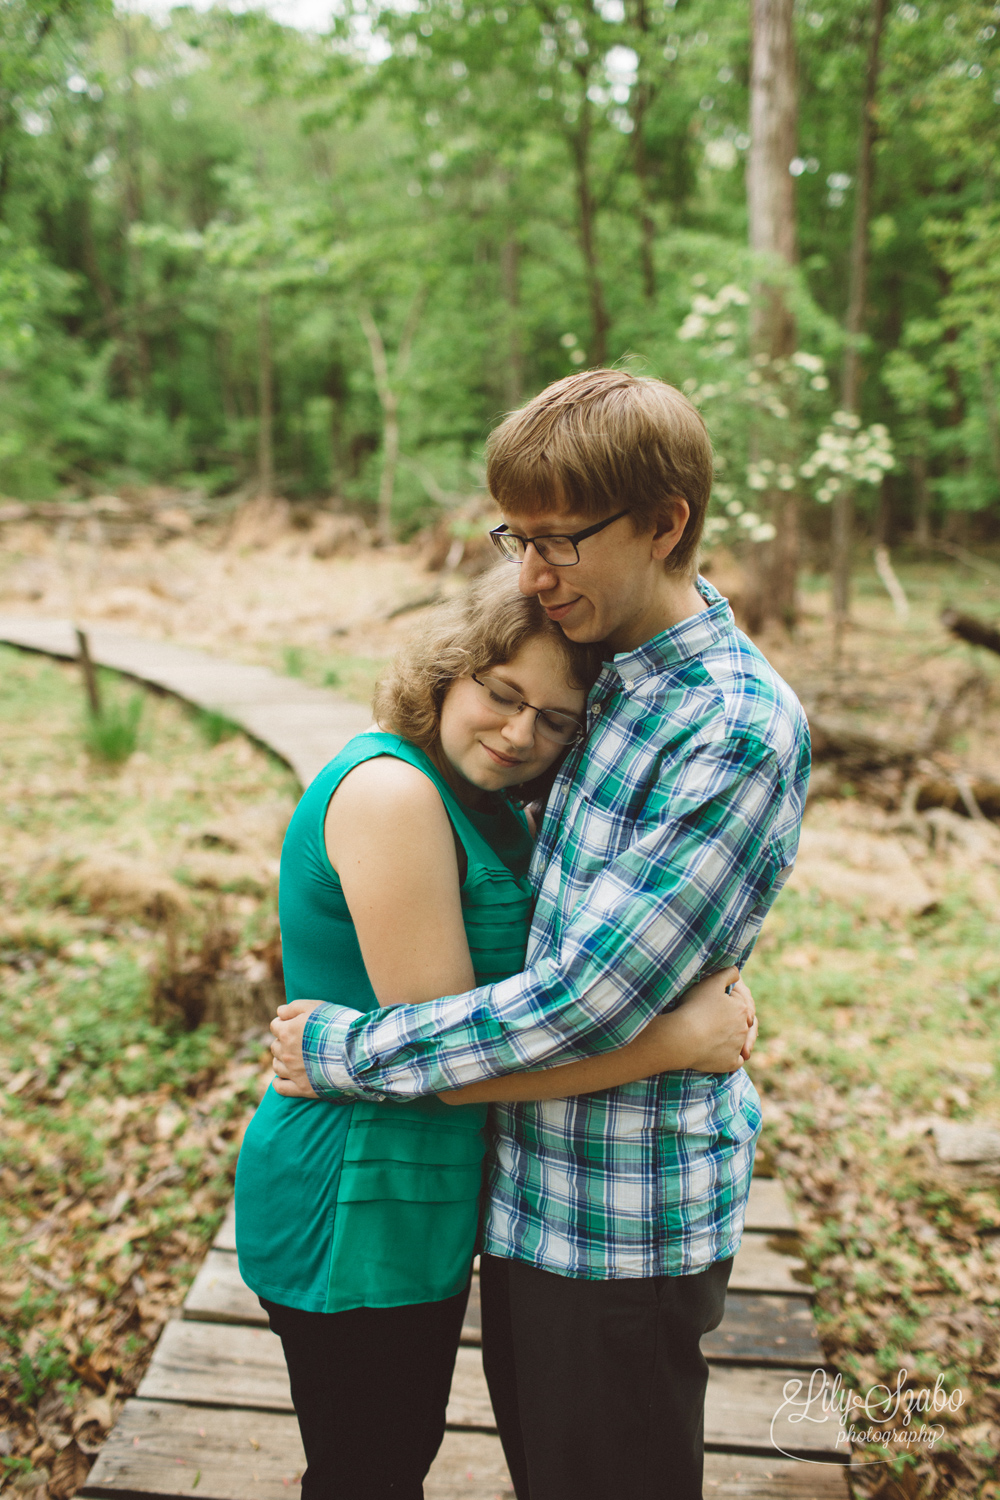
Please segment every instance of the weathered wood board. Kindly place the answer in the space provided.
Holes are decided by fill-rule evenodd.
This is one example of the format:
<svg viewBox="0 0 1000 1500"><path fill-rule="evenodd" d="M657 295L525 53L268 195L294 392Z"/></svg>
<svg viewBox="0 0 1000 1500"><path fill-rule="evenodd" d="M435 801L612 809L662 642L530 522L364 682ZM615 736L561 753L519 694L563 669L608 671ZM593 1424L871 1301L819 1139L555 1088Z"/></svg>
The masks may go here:
<svg viewBox="0 0 1000 1500"><path fill-rule="evenodd" d="M744 1227L748 1230L760 1230L772 1233L795 1233L796 1225L783 1183L779 1179L754 1177L751 1182Z"/></svg>
<svg viewBox="0 0 1000 1500"><path fill-rule="evenodd" d="M219 1407L240 1407L268 1412L291 1412L292 1406L280 1341L267 1330L231 1325L175 1321L167 1325L138 1395L144 1399ZM803 1377L791 1368L765 1369L715 1365L710 1378L706 1408L706 1441L719 1447L771 1452L770 1423L782 1403L785 1380ZM454 1427L493 1429L494 1421L478 1349L459 1349L448 1412L448 1424ZM807 1422L791 1428L784 1422L776 1429L781 1447L792 1453L833 1450L836 1434L833 1426Z"/></svg>
<svg viewBox="0 0 1000 1500"><path fill-rule="evenodd" d="M798 1366L811 1369L824 1366L825 1356L817 1339L810 1304L805 1298L731 1291L727 1297L724 1319L719 1328L703 1337L701 1347L709 1362L734 1362L758 1364Z"/></svg>
<svg viewBox="0 0 1000 1500"><path fill-rule="evenodd" d="M249 1409L280 1414L293 1411L286 1368L280 1341L269 1329L177 1320L167 1324L137 1395L144 1400L171 1401L210 1407ZM449 1426L494 1430L495 1424L478 1348L459 1349L447 1415Z"/></svg>
<svg viewBox="0 0 1000 1500"><path fill-rule="evenodd" d="M287 1500L300 1494L299 1480L305 1464L296 1417L243 1409L213 1409L176 1403L132 1399L128 1401L79 1495L87 1497L139 1495L145 1497L172 1497L194 1493L206 1500Z"/></svg>
<svg viewBox="0 0 1000 1500"><path fill-rule="evenodd" d="M231 1252L236 1252L236 1226L235 1203L231 1202L225 1218L213 1242L213 1248L220 1251Z"/></svg>
<svg viewBox="0 0 1000 1500"><path fill-rule="evenodd" d="M715 1453L707 1453L705 1459L704 1500L849 1500L846 1471L842 1466Z"/></svg>
<svg viewBox="0 0 1000 1500"><path fill-rule="evenodd" d="M446 1416L448 1426L455 1428L469 1428L495 1432L496 1425L479 1349L461 1346L458 1351Z"/></svg>
<svg viewBox="0 0 1000 1500"><path fill-rule="evenodd" d="M177 1500L194 1492L204 1500L298 1500L305 1461L295 1416L235 1409L213 1409L170 1402L128 1401L79 1496L84 1497L139 1497L143 1500ZM464 1431L447 1433L424 1486L425 1500L513 1500L513 1492L499 1439L492 1434Z"/></svg>
<svg viewBox="0 0 1000 1500"><path fill-rule="evenodd" d="M287 1372L280 1340L269 1329L176 1320L166 1323L148 1370L137 1391L139 1398L221 1407L238 1407L275 1412L292 1412Z"/></svg>
<svg viewBox="0 0 1000 1500"><path fill-rule="evenodd" d="M705 1421L706 1448L793 1457L800 1455L846 1457L847 1449L837 1441L842 1425L835 1413L812 1412L813 1420L794 1420L796 1409L787 1407L787 1397L807 1387L809 1378L805 1372L788 1369L765 1369L736 1366L714 1365L711 1369L706 1400Z"/></svg>
<svg viewBox="0 0 1000 1500"><path fill-rule="evenodd" d="M243 1283L235 1254L214 1249L209 1251L184 1302L182 1317L187 1320L243 1324L251 1326L268 1326L268 1319L256 1295Z"/></svg>
<svg viewBox="0 0 1000 1500"><path fill-rule="evenodd" d="M812 1294L804 1262L796 1253L781 1253L791 1243L788 1236L772 1235L759 1231L746 1231L743 1236L741 1246L735 1258L729 1288L734 1291L771 1292L800 1295L807 1298ZM797 1271L802 1279L796 1277Z"/></svg>

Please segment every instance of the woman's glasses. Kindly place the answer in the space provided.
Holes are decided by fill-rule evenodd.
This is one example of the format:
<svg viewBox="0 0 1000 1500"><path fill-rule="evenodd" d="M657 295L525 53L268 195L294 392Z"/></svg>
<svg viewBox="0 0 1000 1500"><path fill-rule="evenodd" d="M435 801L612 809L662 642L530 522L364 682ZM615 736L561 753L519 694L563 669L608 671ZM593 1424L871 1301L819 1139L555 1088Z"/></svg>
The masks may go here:
<svg viewBox="0 0 1000 1500"><path fill-rule="evenodd" d="M492 676L478 676L474 673L470 675L480 690L480 695L493 711L504 716L514 716L526 708L532 708L536 716L535 725L537 733L549 740L562 745L571 745L583 737L584 729L579 720L572 716L557 710L541 709L529 704L508 684Z"/></svg>
<svg viewBox="0 0 1000 1500"><path fill-rule="evenodd" d="M598 533L629 512L624 510L608 518L573 534L553 534L529 538L510 531L505 525L495 528L489 532L490 538L505 559L517 563L523 562L529 544L534 546L539 557L550 566L559 567L572 566L580 562L578 543L582 540Z"/></svg>

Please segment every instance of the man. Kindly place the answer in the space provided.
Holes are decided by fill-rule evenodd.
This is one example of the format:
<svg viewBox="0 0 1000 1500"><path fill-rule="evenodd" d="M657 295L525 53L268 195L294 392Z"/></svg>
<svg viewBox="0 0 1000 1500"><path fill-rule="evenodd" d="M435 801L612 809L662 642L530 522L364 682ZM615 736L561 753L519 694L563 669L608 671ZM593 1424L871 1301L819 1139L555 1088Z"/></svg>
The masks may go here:
<svg viewBox="0 0 1000 1500"><path fill-rule="evenodd" d="M282 1092L387 1100L452 1089L478 1080L618 1048L700 977L746 959L795 856L808 772L808 737L800 706L753 645L736 629L726 602L696 572L696 556L711 484L712 451L701 417L679 392L660 382L602 369L558 381L499 426L488 446L488 483L504 519L493 535L502 553L520 565L520 583L574 641L603 641L608 659L588 699L588 738L568 756L549 799L532 866L537 900L525 972L499 984L367 1019L336 1007L296 1003L279 1011L273 1048ZM702 1494L705 1365L698 1339L721 1320L732 1257L739 1243L760 1115L756 1091L743 1071L727 1076L675 1073L578 1099L492 1107L481 1275L484 1364L518 1500L694 1500Z"/></svg>

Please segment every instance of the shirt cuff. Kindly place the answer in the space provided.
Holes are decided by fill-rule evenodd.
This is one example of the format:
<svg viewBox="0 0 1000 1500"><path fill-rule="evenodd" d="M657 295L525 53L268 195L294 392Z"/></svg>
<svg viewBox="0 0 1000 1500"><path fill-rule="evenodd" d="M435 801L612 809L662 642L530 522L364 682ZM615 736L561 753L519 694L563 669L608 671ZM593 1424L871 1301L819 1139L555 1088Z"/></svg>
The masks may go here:
<svg viewBox="0 0 1000 1500"><path fill-rule="evenodd" d="M308 1079L316 1094L323 1099L350 1103L361 1096L345 1065L344 1052L344 1039L350 1025L364 1013L332 1003L323 1003L316 1006L309 1015L303 1034L302 1043L303 1062Z"/></svg>

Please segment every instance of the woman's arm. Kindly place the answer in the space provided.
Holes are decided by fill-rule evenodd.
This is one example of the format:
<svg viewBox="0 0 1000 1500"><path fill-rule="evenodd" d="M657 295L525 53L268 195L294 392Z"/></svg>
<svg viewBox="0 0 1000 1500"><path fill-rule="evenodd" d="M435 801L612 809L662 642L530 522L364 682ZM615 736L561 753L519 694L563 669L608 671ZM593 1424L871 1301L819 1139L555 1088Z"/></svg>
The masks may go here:
<svg viewBox="0 0 1000 1500"><path fill-rule="evenodd" d="M666 1072L684 1069L725 1074L738 1069L749 1056L758 1031L752 994L733 967L698 983L687 992L682 1004L675 1011L654 1018L633 1041L616 1051L534 1072L525 1072L487 1080L438 1096L451 1104L548 1100L604 1090Z"/></svg>
<svg viewBox="0 0 1000 1500"><path fill-rule="evenodd" d="M325 824L326 850L341 882L371 985L381 1006L422 1002L439 996L460 993L475 983L461 907L459 872L452 827L439 794L430 780L413 765L390 757L380 757L357 766L343 780L329 803Z"/></svg>

